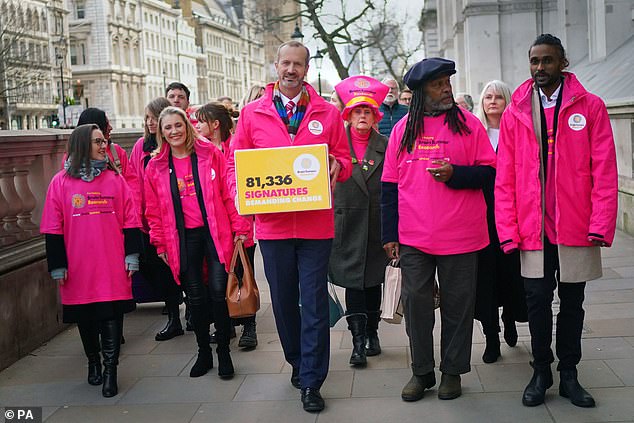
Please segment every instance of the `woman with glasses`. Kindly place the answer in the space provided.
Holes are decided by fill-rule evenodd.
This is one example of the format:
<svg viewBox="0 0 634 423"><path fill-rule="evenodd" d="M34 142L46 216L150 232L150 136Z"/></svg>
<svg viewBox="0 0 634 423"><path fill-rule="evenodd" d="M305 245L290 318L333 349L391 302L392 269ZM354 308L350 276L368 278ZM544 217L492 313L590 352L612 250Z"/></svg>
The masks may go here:
<svg viewBox="0 0 634 423"><path fill-rule="evenodd" d="M112 397L118 394L117 372L123 317L124 313L134 310L135 304L132 298L131 277L138 268L138 258L140 250L139 219L130 189L122 177L108 168L106 157L107 140L97 125L89 124L77 127L71 134L68 144L68 157L62 170L54 176L49 186L42 216L41 231L45 235L48 266L52 277L59 285L63 307L63 322L68 323L77 323L84 350L88 360L88 384L102 386L103 397ZM101 355L104 367L102 374Z"/></svg>

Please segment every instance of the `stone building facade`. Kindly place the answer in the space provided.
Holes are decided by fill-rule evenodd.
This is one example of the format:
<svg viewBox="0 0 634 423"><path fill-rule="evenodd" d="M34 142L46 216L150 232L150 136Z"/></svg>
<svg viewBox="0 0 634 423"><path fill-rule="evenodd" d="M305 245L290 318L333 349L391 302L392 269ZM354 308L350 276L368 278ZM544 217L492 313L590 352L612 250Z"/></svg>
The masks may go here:
<svg viewBox="0 0 634 423"><path fill-rule="evenodd" d="M67 52L68 29L66 19L68 12L62 0L20 0L0 0L0 129L33 129L51 126L51 116L56 113L62 97L60 74L69 83L70 76ZM66 84L63 95L68 97L70 84Z"/></svg>
<svg viewBox="0 0 634 423"><path fill-rule="evenodd" d="M244 11L256 3L250 0L67 0L70 12L70 42L73 77L73 90L84 107L99 107L105 110L115 128L140 128L143 124L144 106L153 98L164 95L164 87L172 81L182 81L191 91L190 100L191 104L201 104L227 94L237 102L251 83L263 83L264 58L261 38L250 29L253 25Z"/></svg>
<svg viewBox="0 0 634 423"><path fill-rule="evenodd" d="M425 52L427 57L439 55L455 60L458 72L454 78L454 90L469 92L476 98L486 82L493 79L502 79L514 87L529 77L527 53L530 44L540 33L551 33L558 36L566 48L571 67L586 58L596 62L602 60L634 35L633 1L615 0L426 0L419 25L425 36Z"/></svg>

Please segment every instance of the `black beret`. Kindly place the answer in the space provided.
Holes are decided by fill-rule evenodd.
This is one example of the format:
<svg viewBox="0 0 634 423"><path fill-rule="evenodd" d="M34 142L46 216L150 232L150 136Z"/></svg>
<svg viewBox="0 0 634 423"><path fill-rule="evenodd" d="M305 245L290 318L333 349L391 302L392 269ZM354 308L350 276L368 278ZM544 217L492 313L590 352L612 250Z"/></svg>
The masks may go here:
<svg viewBox="0 0 634 423"><path fill-rule="evenodd" d="M456 73L455 66L455 62L442 58L435 57L433 58L427 58L413 65L405 75L403 81L411 90L415 90L421 87L427 81L432 80L439 76L448 75L452 75Z"/></svg>

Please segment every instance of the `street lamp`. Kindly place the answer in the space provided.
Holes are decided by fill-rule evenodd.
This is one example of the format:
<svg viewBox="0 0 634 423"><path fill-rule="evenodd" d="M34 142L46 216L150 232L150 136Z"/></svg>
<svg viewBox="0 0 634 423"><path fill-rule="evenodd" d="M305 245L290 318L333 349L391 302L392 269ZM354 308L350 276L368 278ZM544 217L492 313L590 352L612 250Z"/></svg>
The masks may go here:
<svg viewBox="0 0 634 423"><path fill-rule="evenodd" d="M59 62L60 70L61 96L60 94L62 104L63 116L63 124L66 128L66 101L64 91L64 81L63 68L66 50L66 38L62 35L59 41L60 46L57 53L56 58Z"/></svg>
<svg viewBox="0 0 634 423"><path fill-rule="evenodd" d="M296 27L295 25L294 31L291 35L291 39L297 40L301 42L303 42L304 35L301 31L299 27L298 22L296 22Z"/></svg>
<svg viewBox="0 0 634 423"><path fill-rule="evenodd" d="M315 60L316 67L318 74L318 87L319 95L322 96L321 77L320 73L323 61L323 56L318 48L317 51L315 55L310 58Z"/></svg>

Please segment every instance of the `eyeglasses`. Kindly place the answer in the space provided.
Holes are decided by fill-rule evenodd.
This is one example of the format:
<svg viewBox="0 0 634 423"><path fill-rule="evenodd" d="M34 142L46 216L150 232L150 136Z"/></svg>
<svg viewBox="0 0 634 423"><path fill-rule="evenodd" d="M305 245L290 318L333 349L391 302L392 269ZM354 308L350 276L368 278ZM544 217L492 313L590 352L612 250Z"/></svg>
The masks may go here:
<svg viewBox="0 0 634 423"><path fill-rule="evenodd" d="M102 138L99 138L92 140L94 144L95 144L99 146L106 146L108 142L108 141Z"/></svg>

